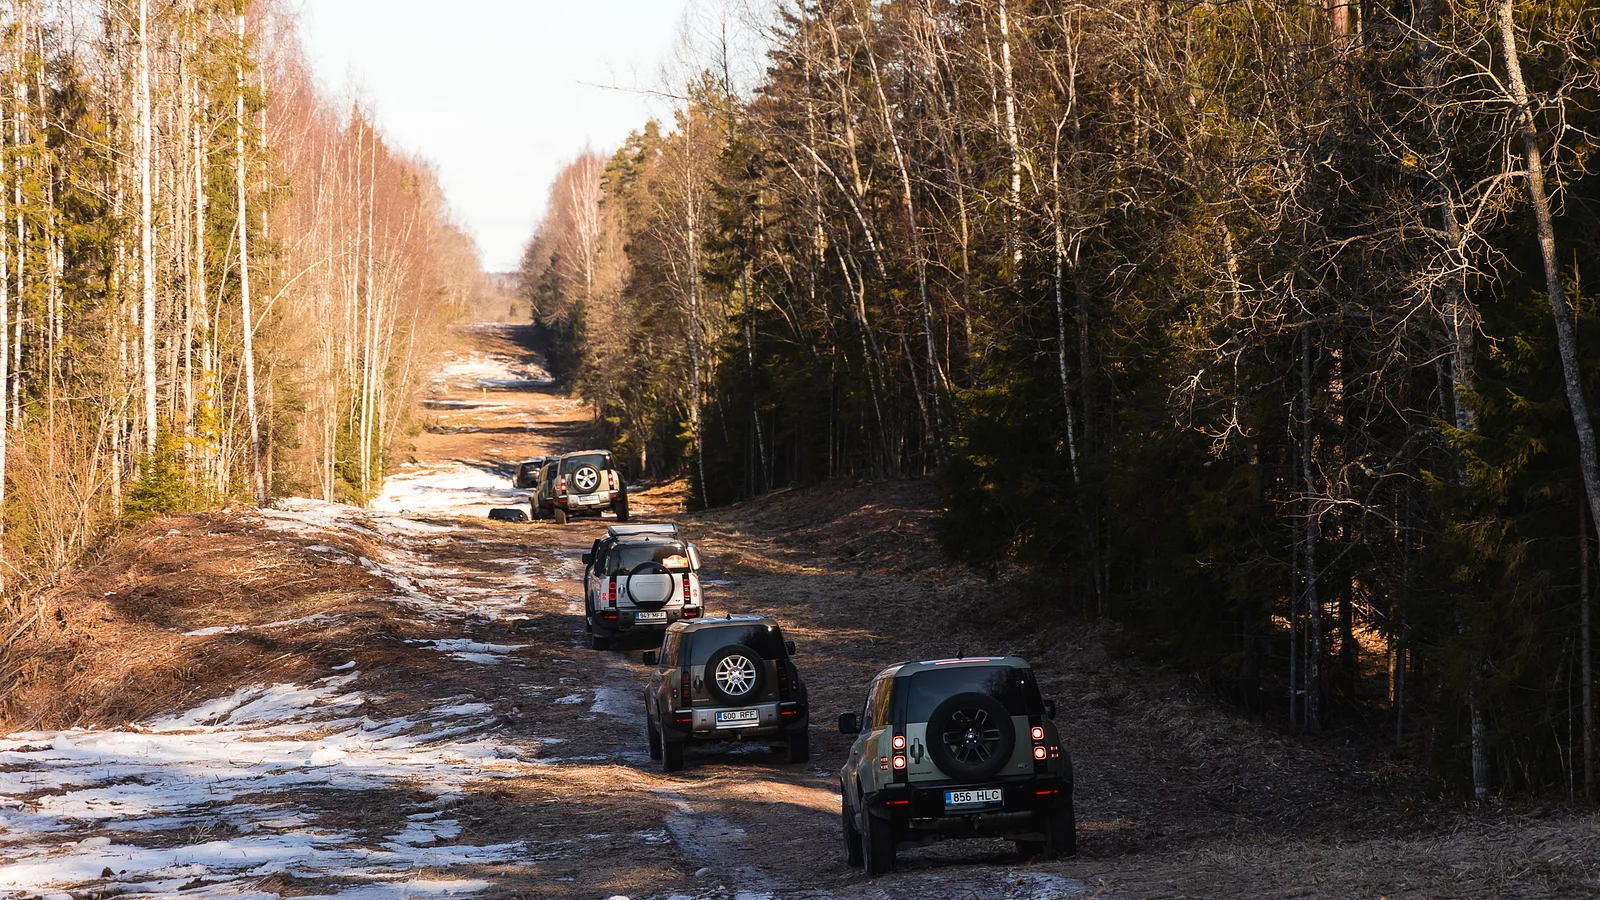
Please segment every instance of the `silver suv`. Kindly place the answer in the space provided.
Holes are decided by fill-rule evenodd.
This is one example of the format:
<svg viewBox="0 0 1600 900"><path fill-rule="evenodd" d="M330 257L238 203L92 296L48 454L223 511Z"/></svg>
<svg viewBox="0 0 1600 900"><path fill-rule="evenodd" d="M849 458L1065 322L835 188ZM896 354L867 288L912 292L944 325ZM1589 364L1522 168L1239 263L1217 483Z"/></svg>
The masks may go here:
<svg viewBox="0 0 1600 900"><path fill-rule="evenodd" d="M643 653L643 663L656 667L644 692L650 758L662 761L664 771L675 771L683 767L685 745L690 742L748 741L782 746L790 763L809 760L809 708L806 688L791 658L795 653L794 643L784 639L778 621L766 616L732 616L676 623L667 629L660 650Z"/></svg>
<svg viewBox="0 0 1600 900"><path fill-rule="evenodd" d="M697 546L678 539L676 525L669 524L612 525L583 557L586 628L591 634L594 650L609 650L614 639L624 634L647 632L661 633L679 619L694 619L703 613L703 599L698 574L701 564Z"/></svg>
<svg viewBox="0 0 1600 900"><path fill-rule="evenodd" d="M1054 724L1055 704L1041 700L1030 665L1018 656L949 659L903 663L884 670L871 683L862 714L846 713L839 718L839 731L856 737L840 775L843 830L847 861L875 877L893 870L897 845L953 837L998 837L1013 840L1024 857L1057 858L1076 854L1072 764Z"/></svg>
<svg viewBox="0 0 1600 900"><path fill-rule="evenodd" d="M626 522L630 516L626 480L616 467L611 453L599 449L565 453L549 462L544 467L536 495L530 500L532 519L552 518L556 524L565 524L571 518L579 516L600 516L604 510L611 510L619 521Z"/></svg>

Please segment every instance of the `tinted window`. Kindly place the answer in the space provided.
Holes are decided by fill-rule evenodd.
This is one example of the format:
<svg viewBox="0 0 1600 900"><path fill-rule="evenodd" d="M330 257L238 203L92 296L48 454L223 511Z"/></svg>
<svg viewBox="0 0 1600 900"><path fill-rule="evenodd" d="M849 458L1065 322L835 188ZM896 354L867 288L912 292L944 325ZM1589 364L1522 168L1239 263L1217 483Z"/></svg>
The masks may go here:
<svg viewBox="0 0 1600 900"><path fill-rule="evenodd" d="M674 668L679 666L678 658L681 641L681 632L668 632L664 637L659 660L660 665L667 668Z"/></svg>
<svg viewBox="0 0 1600 900"><path fill-rule="evenodd" d="M781 632L776 626L754 625L731 625L697 631L692 641L690 665L703 666L711 655L723 647L733 644L744 644L766 659L779 659L784 655Z"/></svg>
<svg viewBox="0 0 1600 900"><path fill-rule="evenodd" d="M1042 705L1031 671L1003 666L954 665L920 672L911 677L906 700L906 722L925 722L940 702L955 694L972 692L985 693L1001 701L1011 715L1042 715Z"/></svg>
<svg viewBox="0 0 1600 900"><path fill-rule="evenodd" d="M598 453L580 454L564 459L561 464L562 474L570 474L580 467L586 464L603 471L611 468L609 454Z"/></svg>
<svg viewBox="0 0 1600 900"><path fill-rule="evenodd" d="M886 727L889 723L892 700L893 679L880 677L874 681L869 691L866 711L867 727L871 729Z"/></svg>
<svg viewBox="0 0 1600 900"><path fill-rule="evenodd" d="M605 575L625 575L644 562L653 561L663 563L671 557L680 557L684 563L666 567L671 571L687 571L687 553L683 543L674 541L663 543L629 543L616 545L608 556L606 563Z"/></svg>

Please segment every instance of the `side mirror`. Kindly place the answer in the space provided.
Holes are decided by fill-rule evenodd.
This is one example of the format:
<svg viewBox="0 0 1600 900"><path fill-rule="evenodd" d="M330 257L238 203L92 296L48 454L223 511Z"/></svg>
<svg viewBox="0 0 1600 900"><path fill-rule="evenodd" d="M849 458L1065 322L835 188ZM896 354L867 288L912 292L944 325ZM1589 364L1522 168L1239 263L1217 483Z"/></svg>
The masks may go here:
<svg viewBox="0 0 1600 900"><path fill-rule="evenodd" d="M642 663L648 666L657 666L659 662L659 652L655 650L642 652L641 659Z"/></svg>
<svg viewBox="0 0 1600 900"><path fill-rule="evenodd" d="M1054 700L1048 699L1044 701L1043 706L1046 717L1047 717L1053 720L1055 718L1057 711L1057 707Z"/></svg>
<svg viewBox="0 0 1600 900"><path fill-rule="evenodd" d="M593 562L593 553L587 551L582 554L581 559L585 566L591 566Z"/></svg>
<svg viewBox="0 0 1600 900"><path fill-rule="evenodd" d="M861 725L857 713L846 713L840 715L838 719L838 729L841 734L848 735L855 735L861 733Z"/></svg>
<svg viewBox="0 0 1600 900"><path fill-rule="evenodd" d="M701 561L697 545L693 543L688 543L687 548L691 563L692 570L699 571L701 567Z"/></svg>
<svg viewBox="0 0 1600 900"><path fill-rule="evenodd" d="M785 640L784 645L787 654L792 657L792 656L796 655L796 646L793 640Z"/></svg>

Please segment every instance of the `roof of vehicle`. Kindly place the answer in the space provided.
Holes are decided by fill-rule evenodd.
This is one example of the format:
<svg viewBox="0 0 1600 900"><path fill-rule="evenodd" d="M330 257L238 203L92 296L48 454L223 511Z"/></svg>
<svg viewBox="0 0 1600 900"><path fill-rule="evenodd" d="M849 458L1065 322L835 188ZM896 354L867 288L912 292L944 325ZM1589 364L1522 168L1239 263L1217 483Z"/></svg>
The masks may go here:
<svg viewBox="0 0 1600 900"><path fill-rule="evenodd" d="M618 539L642 536L667 537L675 537L679 531L675 523L641 523L639 524L615 525L609 526L607 532L610 537Z"/></svg>
<svg viewBox="0 0 1600 900"><path fill-rule="evenodd" d="M567 451L561 454L561 458L564 458L577 455L586 455L601 454L610 455L610 451L598 449L591 449L587 450L579 450Z"/></svg>
<svg viewBox="0 0 1600 900"><path fill-rule="evenodd" d="M535 457L529 458L521 462L519 465L524 466L541 464L547 461L548 457Z"/></svg>
<svg viewBox="0 0 1600 900"><path fill-rule="evenodd" d="M1015 655L995 657L981 656L968 656L944 659L902 662L884 670L879 675L891 677L909 676L921 672L961 665L998 665L1021 669L1031 669L1031 665L1024 659Z"/></svg>
<svg viewBox="0 0 1600 900"><path fill-rule="evenodd" d="M669 626L669 631L694 632L703 631L731 625L764 625L774 628L781 627L775 618L765 615L728 615L728 616L678 621Z"/></svg>

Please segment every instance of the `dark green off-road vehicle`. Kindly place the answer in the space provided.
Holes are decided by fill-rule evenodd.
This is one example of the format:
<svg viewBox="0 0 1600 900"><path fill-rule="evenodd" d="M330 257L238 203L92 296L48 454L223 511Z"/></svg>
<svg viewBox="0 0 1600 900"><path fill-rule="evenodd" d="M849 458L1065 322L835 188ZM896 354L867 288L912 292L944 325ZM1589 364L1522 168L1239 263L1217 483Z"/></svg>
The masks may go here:
<svg viewBox="0 0 1600 900"><path fill-rule="evenodd" d="M1042 701L1029 663L1015 656L951 659L903 663L884 670L871 683L862 714L846 713L839 718L839 731L856 737L840 775L843 831L847 860L875 876L893 871L897 845L923 843L946 838L995 837L1013 840L1024 857L1054 858L1076 854L1072 764L1053 722L1054 704Z"/></svg>
<svg viewBox="0 0 1600 900"><path fill-rule="evenodd" d="M686 743L744 741L769 744L784 750L790 763L809 760L809 708L806 688L791 658L795 652L793 642L784 639L778 621L766 616L733 616L674 623L666 630L660 651L645 652L643 662L656 668L644 692L650 757L662 761L665 772L682 768Z"/></svg>

